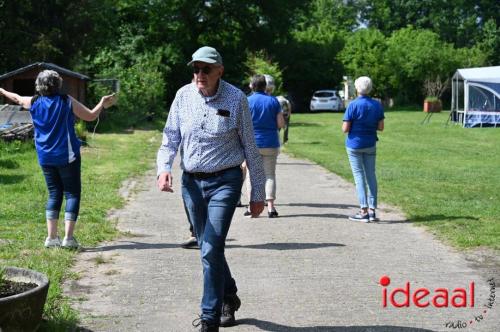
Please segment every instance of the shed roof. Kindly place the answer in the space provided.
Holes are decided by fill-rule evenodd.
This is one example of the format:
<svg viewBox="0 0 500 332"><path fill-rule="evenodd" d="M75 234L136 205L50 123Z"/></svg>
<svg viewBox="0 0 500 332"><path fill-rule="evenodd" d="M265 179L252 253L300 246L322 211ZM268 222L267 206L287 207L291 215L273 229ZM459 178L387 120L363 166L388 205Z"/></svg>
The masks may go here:
<svg viewBox="0 0 500 332"><path fill-rule="evenodd" d="M461 79L472 81L483 82L500 83L500 66L492 66L490 67L486 67L468 68L458 69L455 75L458 75Z"/></svg>
<svg viewBox="0 0 500 332"><path fill-rule="evenodd" d="M21 106L15 105L0 105L0 126L5 124L28 123L33 123L30 112L26 110L23 110Z"/></svg>
<svg viewBox="0 0 500 332"><path fill-rule="evenodd" d="M61 74L64 74L70 76L75 77L82 80L91 80L88 76L66 69L51 63L41 62L37 62L21 68L15 70L2 75L0 75L0 81L10 77L27 71L33 69L48 69L53 70Z"/></svg>

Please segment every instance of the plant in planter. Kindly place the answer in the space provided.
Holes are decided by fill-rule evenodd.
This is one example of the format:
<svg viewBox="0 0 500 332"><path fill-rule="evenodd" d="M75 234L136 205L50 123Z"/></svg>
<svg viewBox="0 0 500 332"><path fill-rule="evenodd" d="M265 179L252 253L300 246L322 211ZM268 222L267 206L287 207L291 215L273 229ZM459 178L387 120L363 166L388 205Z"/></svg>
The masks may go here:
<svg viewBox="0 0 500 332"><path fill-rule="evenodd" d="M442 104L440 99L442 95L448 87L449 79L442 81L438 74L433 80L429 78L424 81L424 85L423 89L426 96L424 103L424 112L440 112L442 109Z"/></svg>
<svg viewBox="0 0 500 332"><path fill-rule="evenodd" d="M36 331L41 321L44 306L47 296L49 281L45 275L31 270L13 267L7 267L0 270L0 331L4 332L13 331Z"/></svg>
<svg viewBox="0 0 500 332"><path fill-rule="evenodd" d="M432 96L429 96L425 98L424 103L424 112L440 112L442 109L442 104L440 99L436 97Z"/></svg>

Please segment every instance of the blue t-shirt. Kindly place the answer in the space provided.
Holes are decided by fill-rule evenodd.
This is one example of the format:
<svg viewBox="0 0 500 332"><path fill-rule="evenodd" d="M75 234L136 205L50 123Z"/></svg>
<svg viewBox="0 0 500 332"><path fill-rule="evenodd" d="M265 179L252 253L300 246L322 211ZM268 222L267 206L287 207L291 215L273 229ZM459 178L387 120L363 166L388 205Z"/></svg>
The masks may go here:
<svg viewBox="0 0 500 332"><path fill-rule="evenodd" d="M71 99L67 96L55 95L38 97L31 106L30 111L32 117L35 130L35 144L39 162L40 165L53 166L62 166L70 163L80 156L80 150L81 142L77 137L74 128L75 118L72 109Z"/></svg>
<svg viewBox="0 0 500 332"><path fill-rule="evenodd" d="M351 128L346 139L346 147L354 149L359 149L372 147L376 145L377 137L377 130L379 121L385 118L382 106L379 102L367 96L360 96L351 102L345 112L343 121L351 121Z"/></svg>
<svg viewBox="0 0 500 332"><path fill-rule="evenodd" d="M260 148L276 148L280 147L280 143L279 138L277 122L277 114L281 111L281 107L277 99L262 92L256 92L248 97L249 106L252 117L255 138L257 147Z"/></svg>

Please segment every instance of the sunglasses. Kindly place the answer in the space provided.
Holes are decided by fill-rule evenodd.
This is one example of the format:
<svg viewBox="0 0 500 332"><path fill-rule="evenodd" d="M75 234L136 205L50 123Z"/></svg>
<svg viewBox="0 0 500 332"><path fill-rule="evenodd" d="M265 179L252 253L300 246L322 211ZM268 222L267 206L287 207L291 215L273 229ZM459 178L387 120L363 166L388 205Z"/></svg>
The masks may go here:
<svg viewBox="0 0 500 332"><path fill-rule="evenodd" d="M200 67L196 66L192 66L194 75L195 74L199 74L200 72L200 71L204 74L209 75L213 68L208 66Z"/></svg>

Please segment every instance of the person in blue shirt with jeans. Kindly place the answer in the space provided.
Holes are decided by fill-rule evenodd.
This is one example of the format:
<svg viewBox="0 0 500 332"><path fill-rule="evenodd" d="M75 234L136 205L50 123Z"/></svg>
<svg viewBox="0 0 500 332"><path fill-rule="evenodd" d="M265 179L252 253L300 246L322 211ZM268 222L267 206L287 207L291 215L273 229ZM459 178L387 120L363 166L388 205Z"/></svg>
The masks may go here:
<svg viewBox="0 0 500 332"><path fill-rule="evenodd" d="M81 189L81 171L80 142L76 135L74 127L75 121L75 116L86 121L93 121L98 117L102 110L111 106L116 102L115 95L110 95L102 97L99 103L91 110L69 95L61 94L63 80L57 72L52 70L44 70L38 74L35 83L36 94L32 97L19 95L0 88L0 94L29 110L33 121L35 144L38 160L45 178L49 194L46 206L46 217L48 234L44 245L48 248L60 247L72 249L80 247L74 236L75 225L79 214ZM66 200L64 217L65 225L65 235L61 243L58 235L58 221L64 195Z"/></svg>
<svg viewBox="0 0 500 332"><path fill-rule="evenodd" d="M356 187L357 194L361 210L355 215L348 218L354 221L370 222L379 221L376 215L377 201L377 183L375 167L376 159L376 153L377 131L383 131L384 127L384 113L381 103L368 96L372 89L372 82L370 78L366 76L362 76L355 80L355 87L359 96L349 104L344 115L342 128L343 132L347 134L345 144Z"/></svg>

